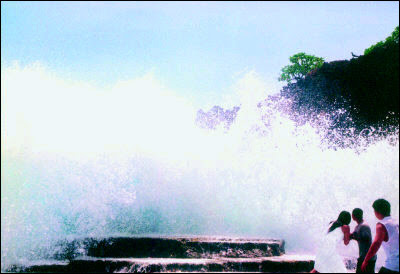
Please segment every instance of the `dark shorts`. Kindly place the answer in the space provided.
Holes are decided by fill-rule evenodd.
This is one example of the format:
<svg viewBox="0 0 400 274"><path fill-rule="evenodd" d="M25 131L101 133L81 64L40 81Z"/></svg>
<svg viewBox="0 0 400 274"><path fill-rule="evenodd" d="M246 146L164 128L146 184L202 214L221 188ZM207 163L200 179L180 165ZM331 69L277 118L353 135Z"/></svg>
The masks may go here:
<svg viewBox="0 0 400 274"><path fill-rule="evenodd" d="M384 267L381 267L378 273L400 273L397 271L393 271L388 269Z"/></svg>
<svg viewBox="0 0 400 274"><path fill-rule="evenodd" d="M357 263L356 273L375 273L375 266L376 260L369 260L366 270L366 272L362 272L361 270L361 266L364 260L364 258L358 258Z"/></svg>

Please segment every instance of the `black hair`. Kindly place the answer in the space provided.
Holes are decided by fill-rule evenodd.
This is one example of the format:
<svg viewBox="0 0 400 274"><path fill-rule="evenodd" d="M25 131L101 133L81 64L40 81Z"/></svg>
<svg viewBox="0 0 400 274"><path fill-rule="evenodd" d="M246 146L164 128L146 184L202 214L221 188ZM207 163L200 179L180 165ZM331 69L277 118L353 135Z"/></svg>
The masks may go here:
<svg viewBox="0 0 400 274"><path fill-rule="evenodd" d="M355 208L354 210L353 208L352 214L357 220L361 221L363 218L363 210L359 208Z"/></svg>
<svg viewBox="0 0 400 274"><path fill-rule="evenodd" d="M376 211L386 217L386 216L390 216L391 207L389 202L387 200L383 199L379 199L375 201L372 206L374 209Z"/></svg>
<svg viewBox="0 0 400 274"><path fill-rule="evenodd" d="M344 225L349 225L349 224L351 220L351 216L349 212L347 211L341 211L336 221L332 222L332 225L329 227L328 232L329 233L335 230L335 229Z"/></svg>

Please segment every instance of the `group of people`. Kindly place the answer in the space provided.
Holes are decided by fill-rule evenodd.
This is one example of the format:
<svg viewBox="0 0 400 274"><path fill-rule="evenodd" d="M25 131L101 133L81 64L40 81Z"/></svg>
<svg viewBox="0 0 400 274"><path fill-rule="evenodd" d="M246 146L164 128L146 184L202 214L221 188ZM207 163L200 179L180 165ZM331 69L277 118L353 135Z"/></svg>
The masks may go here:
<svg viewBox="0 0 400 274"><path fill-rule="evenodd" d="M347 246L351 240L357 241L359 249L359 257L357 263L356 273L374 273L378 250L382 247L386 254L386 259L384 265L380 268L379 273L399 273L399 225L397 221L391 217L391 207L389 202L384 199L378 199L372 205L375 215L378 220L376 227L376 234L373 241L372 238L371 230L368 224L364 221L362 208L355 208L350 216L350 212L342 211L336 221L330 223L325 236L322 240L317 252L314 268L310 273L343 273L347 272L345 265L337 250L337 243L342 242ZM352 219L358 224L351 234L349 225Z"/></svg>

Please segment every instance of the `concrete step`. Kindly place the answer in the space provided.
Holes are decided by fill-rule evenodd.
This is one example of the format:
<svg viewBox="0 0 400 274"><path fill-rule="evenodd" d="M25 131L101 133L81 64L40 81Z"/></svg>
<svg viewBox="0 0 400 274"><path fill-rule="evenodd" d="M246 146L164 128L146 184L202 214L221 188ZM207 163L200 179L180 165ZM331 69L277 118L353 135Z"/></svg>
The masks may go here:
<svg viewBox="0 0 400 274"><path fill-rule="evenodd" d="M230 238L222 237L109 237L107 238L92 238L78 239L73 241L60 243L58 248L59 252L55 255L55 259L62 260L66 259L70 260L80 256L88 256L104 258L186 258L211 258L218 257L247 258L277 256L284 254L284 240L260 239Z"/></svg>
<svg viewBox="0 0 400 274"><path fill-rule="evenodd" d="M102 272L115 273L136 273L159 272L275 272L281 272L285 273L294 272L309 272L313 267L315 259L311 256L284 255L280 256L253 258L227 258L201 259L158 258L110 258L80 257L75 259L68 263L63 262L48 264L32 265L28 267L22 267L10 269L12 272L45 273L55 272L84 273L98 273Z"/></svg>

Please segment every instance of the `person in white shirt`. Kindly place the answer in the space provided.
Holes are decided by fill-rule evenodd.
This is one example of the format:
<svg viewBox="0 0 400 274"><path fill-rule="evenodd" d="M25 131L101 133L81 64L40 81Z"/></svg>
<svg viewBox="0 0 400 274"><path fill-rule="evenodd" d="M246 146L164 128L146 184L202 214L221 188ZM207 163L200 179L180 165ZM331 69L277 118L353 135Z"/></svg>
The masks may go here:
<svg viewBox="0 0 400 274"><path fill-rule="evenodd" d="M370 247L362 265L360 270L365 271L369 262L375 255L381 246L382 246L386 254L386 260L383 266L378 273L399 273L399 226L398 221L394 220L390 215L390 203L384 199L379 199L374 202L372 206L374 210L376 216L379 221L376 226L376 235L374 240Z"/></svg>
<svg viewBox="0 0 400 274"><path fill-rule="evenodd" d="M309 273L346 273L347 271L344 262L342 258L339 254L339 249L341 245L348 245L350 240L350 231L349 224L351 220L351 216L349 212L343 210L339 215L336 221L330 223L328 229L324 231L324 235L321 235L320 241L315 260L314 269Z"/></svg>

